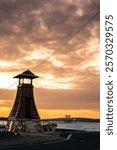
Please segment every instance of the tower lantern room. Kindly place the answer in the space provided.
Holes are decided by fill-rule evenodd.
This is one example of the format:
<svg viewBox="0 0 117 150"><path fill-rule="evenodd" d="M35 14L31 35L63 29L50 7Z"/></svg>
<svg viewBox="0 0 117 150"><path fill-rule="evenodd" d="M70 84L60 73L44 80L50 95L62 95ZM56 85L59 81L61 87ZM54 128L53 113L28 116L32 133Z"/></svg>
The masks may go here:
<svg viewBox="0 0 117 150"><path fill-rule="evenodd" d="M37 78L39 77L35 75L29 70L26 71L14 77L15 78L19 78L19 85L26 84L31 84L32 86L32 80L36 78Z"/></svg>

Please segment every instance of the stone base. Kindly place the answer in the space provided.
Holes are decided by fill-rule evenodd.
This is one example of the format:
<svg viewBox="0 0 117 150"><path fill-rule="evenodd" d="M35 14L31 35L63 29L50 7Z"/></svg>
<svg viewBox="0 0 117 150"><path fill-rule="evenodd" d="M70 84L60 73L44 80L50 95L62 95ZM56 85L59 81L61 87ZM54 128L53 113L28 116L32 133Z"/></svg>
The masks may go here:
<svg viewBox="0 0 117 150"><path fill-rule="evenodd" d="M20 134L21 133L25 133L23 132L28 133L36 133L41 132L41 126L39 121L35 121L29 120L30 121L25 120L27 121L21 120L14 120L16 121L12 120L9 120L6 127L6 131L15 132Z"/></svg>

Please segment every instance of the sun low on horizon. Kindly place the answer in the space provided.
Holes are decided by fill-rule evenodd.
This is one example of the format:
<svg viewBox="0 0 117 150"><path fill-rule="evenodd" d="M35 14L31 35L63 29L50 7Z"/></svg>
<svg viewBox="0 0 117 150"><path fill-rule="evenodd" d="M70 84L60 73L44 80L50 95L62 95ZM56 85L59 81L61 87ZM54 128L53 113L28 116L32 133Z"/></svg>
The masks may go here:
<svg viewBox="0 0 117 150"><path fill-rule="evenodd" d="M46 0L22 0L21 2L16 0L0 0L0 18L1 22L0 27L0 39L1 43L0 48L0 117L8 117L15 100L18 83L18 80L13 78L15 76L28 69L40 78L38 78L33 80L35 103L41 118L54 118L65 117L65 115L71 115L71 117L96 118L100 118L100 79L99 56L99 38L100 18L98 13L91 21L91 19L100 8L99 0L95 1L91 0L62 0L56 1L52 0L51 3ZM81 29L81 31L74 36L73 35ZM87 25L82 29L82 28L87 22Z"/></svg>

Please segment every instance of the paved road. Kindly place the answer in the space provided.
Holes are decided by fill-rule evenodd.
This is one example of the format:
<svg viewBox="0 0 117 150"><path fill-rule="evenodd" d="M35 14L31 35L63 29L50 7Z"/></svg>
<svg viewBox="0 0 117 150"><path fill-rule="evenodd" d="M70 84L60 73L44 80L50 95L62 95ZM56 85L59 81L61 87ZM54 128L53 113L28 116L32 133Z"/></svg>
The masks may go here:
<svg viewBox="0 0 117 150"><path fill-rule="evenodd" d="M66 140L62 140L58 142L59 141L55 142L49 142L38 144L39 143L35 144L19 145L9 146L5 146L0 148L0 150L29 150L99 150L100 144L100 137L99 133L66 133L62 134L63 138L64 136Z"/></svg>

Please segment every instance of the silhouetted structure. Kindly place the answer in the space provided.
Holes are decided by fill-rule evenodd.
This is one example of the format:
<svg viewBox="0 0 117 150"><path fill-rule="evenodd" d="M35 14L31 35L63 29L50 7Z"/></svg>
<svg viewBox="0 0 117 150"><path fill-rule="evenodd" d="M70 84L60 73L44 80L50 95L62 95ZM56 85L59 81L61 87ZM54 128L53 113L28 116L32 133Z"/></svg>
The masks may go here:
<svg viewBox="0 0 117 150"><path fill-rule="evenodd" d="M8 131L17 132L36 132L40 129L38 129L40 121L40 117L39 116L35 105L33 93L33 89L32 80L36 78L38 78L39 77L35 75L29 70L26 71L14 77L19 79L19 85L18 85L16 97L13 108L12 109L8 118L8 122L6 130Z"/></svg>
<svg viewBox="0 0 117 150"><path fill-rule="evenodd" d="M70 115L65 115L65 121L63 121L67 123L68 122L72 122L71 117L70 119Z"/></svg>

